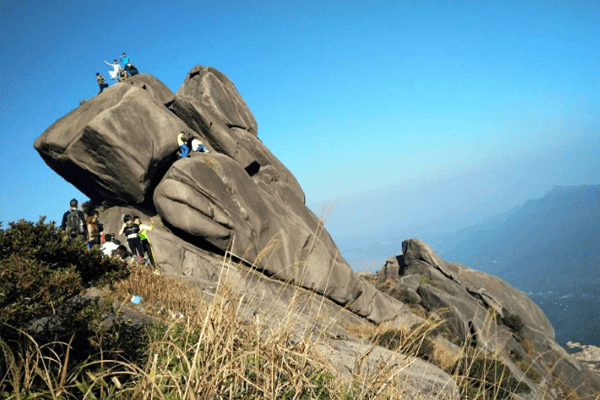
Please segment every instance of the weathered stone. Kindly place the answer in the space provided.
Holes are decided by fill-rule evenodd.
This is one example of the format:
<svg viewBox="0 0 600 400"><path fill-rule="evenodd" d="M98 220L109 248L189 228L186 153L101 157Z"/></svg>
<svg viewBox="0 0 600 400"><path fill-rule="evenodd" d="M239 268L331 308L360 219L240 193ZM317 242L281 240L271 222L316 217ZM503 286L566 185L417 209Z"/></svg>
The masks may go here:
<svg viewBox="0 0 600 400"><path fill-rule="evenodd" d="M416 291L402 283L398 283L390 292L390 296L391 296L405 303L412 303L417 304L421 302L421 298Z"/></svg>
<svg viewBox="0 0 600 400"><path fill-rule="evenodd" d="M35 141L34 146L48 165L90 198L102 200L106 199L119 203L142 203L152 186L153 179L163 173L169 167L177 150L176 134L187 127L164 106L174 100L171 91L153 76L139 75L118 84L113 85L104 92L88 101L59 120L49 128Z"/></svg>
<svg viewBox="0 0 600 400"><path fill-rule="evenodd" d="M416 292L416 291L420 285L420 276L418 275L408 275L406 276L402 276L399 281L401 283L405 285L411 289Z"/></svg>

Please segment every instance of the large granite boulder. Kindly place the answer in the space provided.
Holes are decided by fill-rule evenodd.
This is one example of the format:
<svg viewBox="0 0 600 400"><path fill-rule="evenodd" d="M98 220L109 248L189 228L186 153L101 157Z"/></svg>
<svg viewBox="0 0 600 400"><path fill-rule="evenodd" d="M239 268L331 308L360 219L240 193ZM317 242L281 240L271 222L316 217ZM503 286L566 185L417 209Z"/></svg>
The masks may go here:
<svg viewBox="0 0 600 400"><path fill-rule="evenodd" d="M429 245L418 239L412 239L402 242L402 254L389 259L377 274L375 281L379 288L414 307L419 307L437 315L442 314L445 326L456 340L464 341L479 348L483 353L492 354L504 361L514 375L527 384L535 392L544 393L545 389L529 379L521 370L524 365L528 365L549 380L559 382L581 394L586 394L600 389L600 379L564 350L555 340L554 330L543 312L529 297L500 279L486 273L442 260ZM398 274L394 265L394 260L398 260ZM531 398L539 398L536 394Z"/></svg>
<svg viewBox="0 0 600 400"><path fill-rule="evenodd" d="M197 66L192 69L175 95L154 77L140 75L112 86L55 123L35 142L35 147L50 166L95 202L114 207L103 214L107 226L116 233L120 228L123 214L128 210L146 219L152 216L157 222L157 230L152 235L157 260L165 269L184 276L211 276L210 270L194 273L194 249L203 249L218 254L232 253L239 259L271 276L322 294L359 315L375 322L399 320L408 325L419 322L402 303L380 292L371 284L359 278L341 256L339 250L319 219L305 205L305 196L294 176L258 139L256 121L232 82L215 68ZM177 158L177 134L182 131L205 140L209 152L195 152L181 160Z"/></svg>
<svg viewBox="0 0 600 400"><path fill-rule="evenodd" d="M288 197L275 196L262 181L251 177L244 168L229 156L217 153L194 153L192 157L177 161L169 170L154 192L154 204L163 221L176 232L188 237L188 241L198 246L223 252L229 251L240 258L250 262L277 279L289 281L322 294L362 316L378 322L393 319L402 314L409 314L408 310L400 303L376 290L374 286L360 279L340 255L339 251L317 217L307 209L299 198L291 193Z"/></svg>
<svg viewBox="0 0 600 400"><path fill-rule="evenodd" d="M266 147L257 137L257 124L252 114L232 82L224 75L212 67L195 66L188 74L183 84L176 93L172 111L183 120L217 151L230 157L240 164L248 173L268 186L273 195L285 198L295 194L304 203L305 195L294 176Z"/></svg>
<svg viewBox="0 0 600 400"><path fill-rule="evenodd" d="M92 199L107 200L118 203L142 203L155 180L163 174L172 162L177 149L176 135L187 126L167 108L174 100L174 94L157 79L150 75L142 74L113 85L102 93L87 101L52 125L35 141L34 146L47 164L60 175Z"/></svg>

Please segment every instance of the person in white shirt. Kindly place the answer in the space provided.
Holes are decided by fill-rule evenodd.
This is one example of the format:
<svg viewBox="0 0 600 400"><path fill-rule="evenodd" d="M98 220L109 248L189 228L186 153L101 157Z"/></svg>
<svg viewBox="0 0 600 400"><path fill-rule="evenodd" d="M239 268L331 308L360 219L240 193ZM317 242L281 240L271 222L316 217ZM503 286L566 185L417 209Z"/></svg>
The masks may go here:
<svg viewBox="0 0 600 400"><path fill-rule="evenodd" d="M104 61L104 63L112 67L113 67L113 71L109 71L110 77L111 75L111 80L117 79L119 77L119 73L122 69L120 65L117 61L116 58L112 64L107 62L108 61Z"/></svg>

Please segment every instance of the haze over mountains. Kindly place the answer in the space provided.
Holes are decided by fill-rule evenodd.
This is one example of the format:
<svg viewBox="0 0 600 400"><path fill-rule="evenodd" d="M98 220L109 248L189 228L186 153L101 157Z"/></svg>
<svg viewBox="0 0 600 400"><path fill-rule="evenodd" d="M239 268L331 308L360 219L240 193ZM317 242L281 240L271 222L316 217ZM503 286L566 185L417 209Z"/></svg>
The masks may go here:
<svg viewBox="0 0 600 400"><path fill-rule="evenodd" d="M597 315L600 310L600 191L600 185L582 185L578 186L556 186L540 198L527 201L522 205L472 226L455 232L422 236L444 259L495 275L528 294L545 312L556 331L557 341L564 346L569 339L592 345L600 345ZM338 241L344 255L355 268L360 269L352 262L356 256L375 259L382 253L392 255L400 252L398 245L402 239L381 241L362 248L348 247L345 241Z"/></svg>

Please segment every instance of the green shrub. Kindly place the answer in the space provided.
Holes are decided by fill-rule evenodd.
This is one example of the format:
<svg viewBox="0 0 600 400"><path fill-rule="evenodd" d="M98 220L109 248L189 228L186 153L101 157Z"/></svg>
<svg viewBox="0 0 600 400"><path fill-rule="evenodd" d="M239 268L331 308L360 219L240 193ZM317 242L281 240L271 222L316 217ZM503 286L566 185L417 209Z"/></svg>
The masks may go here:
<svg viewBox="0 0 600 400"><path fill-rule="evenodd" d="M510 313L510 311L505 308L503 311L503 316L501 320L502 323L514 332L521 335L522 330L525 326L522 320L518 315Z"/></svg>
<svg viewBox="0 0 600 400"><path fill-rule="evenodd" d="M475 393L483 393L491 399L499 399L512 398L513 394L517 393L529 393L530 389L527 385L516 380L506 365L497 360L482 358L475 358L473 359L463 358L452 368L451 373L460 377L459 381L461 386L467 393L467 398L473 398Z"/></svg>
<svg viewBox="0 0 600 400"><path fill-rule="evenodd" d="M526 361L520 360L515 362L515 363L522 371L526 373L526 376L532 380L533 382L538 383L542 380L542 378L541 374L531 367Z"/></svg>
<svg viewBox="0 0 600 400"><path fill-rule="evenodd" d="M127 352L128 356L135 358L144 341L140 336L140 329L118 321L109 327L104 321L115 312L110 304L101 307L94 301L84 299L77 295L92 285L112 284L117 279L128 276L128 268L123 262L103 257L98 249L88 251L84 242L80 240L67 241L63 239L64 233L52 223L46 224L43 216L38 223L23 221L9 224L8 229L0 229L0 376L6 377L0 381L0 393L10 393L24 385L32 390L48 386L41 375L31 372L42 367L34 365L41 360L61 360L66 359L75 364L88 359L94 360L101 351L105 355L111 352ZM45 364L49 370L61 368L61 361Z"/></svg>
<svg viewBox="0 0 600 400"><path fill-rule="evenodd" d="M436 286L436 282L434 280L427 277L423 275L420 275L420 283L423 284L428 284L432 286Z"/></svg>

